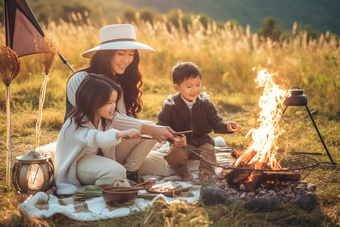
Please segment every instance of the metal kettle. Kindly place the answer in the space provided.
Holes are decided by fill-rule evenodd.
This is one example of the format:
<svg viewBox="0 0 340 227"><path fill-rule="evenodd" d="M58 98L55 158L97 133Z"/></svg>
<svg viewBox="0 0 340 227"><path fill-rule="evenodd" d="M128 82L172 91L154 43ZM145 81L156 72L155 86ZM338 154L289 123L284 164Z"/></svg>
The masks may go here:
<svg viewBox="0 0 340 227"><path fill-rule="evenodd" d="M289 106L306 106L307 104L307 99L306 95L303 94L303 90L296 86L291 86L287 91L287 93L290 93L290 96L285 99L284 104L284 105Z"/></svg>

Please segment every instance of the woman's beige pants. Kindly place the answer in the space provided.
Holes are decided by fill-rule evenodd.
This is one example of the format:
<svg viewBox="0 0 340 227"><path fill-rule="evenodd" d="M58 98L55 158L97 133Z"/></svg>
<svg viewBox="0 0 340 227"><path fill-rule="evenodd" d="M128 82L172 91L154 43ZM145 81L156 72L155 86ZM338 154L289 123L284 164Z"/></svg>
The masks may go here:
<svg viewBox="0 0 340 227"><path fill-rule="evenodd" d="M102 156L96 155L90 153L86 153L77 163L77 177L80 182L85 185L89 185L112 184L117 179L126 179L126 171L136 171L141 165L145 158L151 150L157 141L153 139L122 139L121 143L116 146L116 161Z"/></svg>

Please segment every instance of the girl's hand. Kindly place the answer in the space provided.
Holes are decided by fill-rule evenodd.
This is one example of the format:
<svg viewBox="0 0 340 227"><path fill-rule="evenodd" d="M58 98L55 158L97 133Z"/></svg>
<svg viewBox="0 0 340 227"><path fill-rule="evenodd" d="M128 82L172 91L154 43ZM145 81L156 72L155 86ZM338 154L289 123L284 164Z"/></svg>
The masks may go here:
<svg viewBox="0 0 340 227"><path fill-rule="evenodd" d="M239 132L241 130L241 126L239 126L236 122L232 121L231 121L229 122L228 122L227 126L227 130L230 132Z"/></svg>
<svg viewBox="0 0 340 227"><path fill-rule="evenodd" d="M139 131L135 129L131 129L129 130L121 131L117 132L116 137L117 139L122 138L137 138L141 137L141 135Z"/></svg>
<svg viewBox="0 0 340 227"><path fill-rule="evenodd" d="M187 145L186 140L186 136L184 134L180 134L181 135L174 137L176 138L173 138L175 148L176 147L183 147Z"/></svg>

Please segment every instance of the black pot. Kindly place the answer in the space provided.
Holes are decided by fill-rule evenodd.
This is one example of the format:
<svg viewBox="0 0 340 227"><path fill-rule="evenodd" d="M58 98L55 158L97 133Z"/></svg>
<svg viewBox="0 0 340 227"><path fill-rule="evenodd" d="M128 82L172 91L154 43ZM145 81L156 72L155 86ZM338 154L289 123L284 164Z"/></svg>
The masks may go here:
<svg viewBox="0 0 340 227"><path fill-rule="evenodd" d="M286 92L291 94L290 97L287 97L284 102L284 105L289 106L306 106L307 104L307 99L306 95L303 94L303 90L296 86L291 86Z"/></svg>

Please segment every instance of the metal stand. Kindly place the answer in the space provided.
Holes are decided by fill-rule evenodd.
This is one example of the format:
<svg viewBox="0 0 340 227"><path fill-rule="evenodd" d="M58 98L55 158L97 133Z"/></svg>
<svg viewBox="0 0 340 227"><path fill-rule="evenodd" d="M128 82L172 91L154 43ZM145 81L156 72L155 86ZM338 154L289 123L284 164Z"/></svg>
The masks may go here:
<svg viewBox="0 0 340 227"><path fill-rule="evenodd" d="M331 164L335 165L336 164L333 160L323 140L319 131L311 114L308 107L307 106L306 104L305 106L310 117L316 130L321 141L324 147L331 162ZM282 114L282 117L283 115L288 107L289 106L286 106ZM322 154L320 153L312 153L315 154Z"/></svg>

